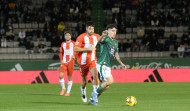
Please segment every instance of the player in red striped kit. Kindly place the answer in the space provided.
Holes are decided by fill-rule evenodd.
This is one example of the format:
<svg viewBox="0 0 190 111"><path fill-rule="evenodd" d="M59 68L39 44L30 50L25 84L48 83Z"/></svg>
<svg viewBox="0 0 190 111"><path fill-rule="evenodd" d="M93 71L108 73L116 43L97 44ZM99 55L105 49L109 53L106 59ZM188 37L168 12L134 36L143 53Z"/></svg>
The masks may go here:
<svg viewBox="0 0 190 111"><path fill-rule="evenodd" d="M67 71L68 78L68 82L67 91L65 95L66 96L70 96L70 93L72 85L72 75L74 68L75 59L76 53L74 52L74 48L75 42L71 40L71 34L68 32L66 32L65 35L65 43L64 41L61 45L60 52L60 59L61 63L60 68L59 78L62 89L62 91L60 93L61 96L65 94L64 93L66 90L65 85L64 78L63 78L66 71Z"/></svg>

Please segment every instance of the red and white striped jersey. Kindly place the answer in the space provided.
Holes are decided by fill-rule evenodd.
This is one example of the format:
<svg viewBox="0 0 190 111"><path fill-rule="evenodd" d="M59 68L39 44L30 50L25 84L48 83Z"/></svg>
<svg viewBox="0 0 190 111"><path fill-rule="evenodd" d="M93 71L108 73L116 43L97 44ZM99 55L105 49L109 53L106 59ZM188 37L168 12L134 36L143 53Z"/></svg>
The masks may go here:
<svg viewBox="0 0 190 111"><path fill-rule="evenodd" d="M74 52L74 48L75 42L71 40L71 42L69 43L64 42L61 44L60 53L60 61L64 61L62 62L67 63L71 61L73 55L74 56L77 54Z"/></svg>
<svg viewBox="0 0 190 111"><path fill-rule="evenodd" d="M94 33L92 36L88 36L87 33L84 33L80 35L77 39L75 45L75 47L86 48L92 47L96 47L98 40L100 36L100 35ZM77 58L77 62L81 65L83 65L87 64L92 61L95 60L97 60L96 55L96 51L90 51L86 52L78 52Z"/></svg>

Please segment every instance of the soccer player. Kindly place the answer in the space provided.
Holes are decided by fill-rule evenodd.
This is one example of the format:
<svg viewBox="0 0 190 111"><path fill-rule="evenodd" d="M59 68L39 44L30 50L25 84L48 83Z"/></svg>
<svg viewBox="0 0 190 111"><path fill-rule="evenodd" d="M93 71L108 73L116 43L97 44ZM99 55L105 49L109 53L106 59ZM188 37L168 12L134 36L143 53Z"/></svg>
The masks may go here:
<svg viewBox="0 0 190 111"><path fill-rule="evenodd" d="M66 91L65 85L64 78L63 78L66 71L67 71L68 78L68 82L67 91L65 95L66 96L70 96L70 93L72 85L72 75L74 68L75 59L76 53L74 52L74 48L75 42L71 40L71 34L69 32L65 32L65 41L67 42L63 42L61 45L60 52L59 58L60 56L60 61L61 61L59 77L61 86L62 87L62 91L60 93L61 96L63 96L65 91Z"/></svg>
<svg viewBox="0 0 190 111"><path fill-rule="evenodd" d="M96 91L99 86L98 76L98 72L96 68L96 59L97 61L96 54L96 48L95 48L97 44L98 40L100 37L100 35L94 33L94 24L91 22L87 22L86 25L86 32L82 34L78 37L77 38L75 45L74 51L77 52L78 52L77 61L79 65L80 72L82 77L81 91L82 95L82 100L83 102L87 102L86 89L86 85L88 82L88 72L90 71L93 76L93 90L92 94L94 99L97 100L97 93Z"/></svg>
<svg viewBox="0 0 190 111"><path fill-rule="evenodd" d="M96 67L100 75L100 79L102 82L102 83L97 90L98 96L106 90L112 84L114 80L111 73L111 62L112 58L116 58L116 60L120 63L123 68L127 68L126 67L122 62L120 59L118 52L118 42L115 38L116 36L117 28L115 24L109 24L106 29L107 29L107 31L108 35L100 37L99 42L101 43L100 48L100 55L97 62ZM92 98L94 97L92 97L88 100L89 104L97 105L97 101Z"/></svg>

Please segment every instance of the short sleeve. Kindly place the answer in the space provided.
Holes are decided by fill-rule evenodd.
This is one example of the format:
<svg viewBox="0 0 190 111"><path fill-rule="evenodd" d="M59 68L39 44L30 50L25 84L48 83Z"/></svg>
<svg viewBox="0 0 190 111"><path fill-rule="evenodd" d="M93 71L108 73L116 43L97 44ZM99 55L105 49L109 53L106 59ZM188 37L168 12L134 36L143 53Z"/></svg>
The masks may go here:
<svg viewBox="0 0 190 111"><path fill-rule="evenodd" d="M75 43L75 47L82 47L82 46L84 39L83 35L80 35L77 39Z"/></svg>

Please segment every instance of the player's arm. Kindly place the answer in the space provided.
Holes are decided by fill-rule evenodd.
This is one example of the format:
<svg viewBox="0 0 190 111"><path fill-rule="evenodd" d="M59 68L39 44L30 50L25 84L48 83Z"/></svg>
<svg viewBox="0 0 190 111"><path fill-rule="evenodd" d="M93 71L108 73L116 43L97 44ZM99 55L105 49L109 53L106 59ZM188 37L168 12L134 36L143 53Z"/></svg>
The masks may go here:
<svg viewBox="0 0 190 111"><path fill-rule="evenodd" d="M77 54L74 50L73 48L73 54L72 59L76 59L77 55ZM73 43L74 44L75 44L74 40Z"/></svg>
<svg viewBox="0 0 190 111"><path fill-rule="evenodd" d="M74 51L77 52L84 52L96 50L96 48L92 47L87 48L75 47L74 46Z"/></svg>
<svg viewBox="0 0 190 111"><path fill-rule="evenodd" d="M115 54L115 56L116 60L120 63L123 68L126 69L126 65L124 64L123 63L121 60L119 55L117 51Z"/></svg>
<svg viewBox="0 0 190 111"><path fill-rule="evenodd" d="M64 51L62 47L62 46L61 44L60 50L60 54L59 55L60 61L62 65L64 64L63 61L63 55Z"/></svg>
<svg viewBox="0 0 190 111"><path fill-rule="evenodd" d="M107 30L103 31L101 36L99 37L97 45L99 43L102 43L104 39L105 35L107 35Z"/></svg>
<svg viewBox="0 0 190 111"><path fill-rule="evenodd" d="M83 48L82 49L82 45L84 41L84 38L81 34L77 39L75 43L74 50L76 52L84 52L96 50L97 49L93 47Z"/></svg>

